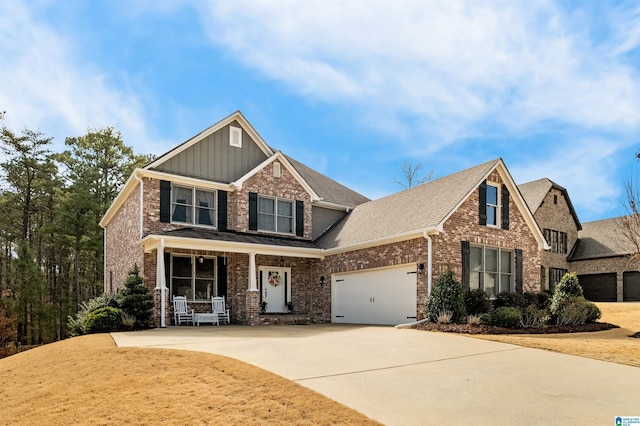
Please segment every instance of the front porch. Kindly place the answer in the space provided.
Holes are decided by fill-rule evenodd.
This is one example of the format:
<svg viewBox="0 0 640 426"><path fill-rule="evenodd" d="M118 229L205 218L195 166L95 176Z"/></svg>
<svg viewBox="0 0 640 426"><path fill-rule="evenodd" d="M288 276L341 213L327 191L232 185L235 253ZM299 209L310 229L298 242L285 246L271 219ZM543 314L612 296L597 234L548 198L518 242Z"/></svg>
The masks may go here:
<svg viewBox="0 0 640 426"><path fill-rule="evenodd" d="M231 244L227 241L203 240L195 238L169 238L165 236L154 241L146 240L144 259L144 276L146 285L153 290L155 297L155 325L162 328L173 324L173 312L172 297L178 295L187 297L189 308L198 313L211 312L211 296L225 296L226 307L230 309L231 323L247 325L288 325L330 323L330 286L320 279L319 255L317 251L299 247L279 247L250 244ZM211 265L206 272L202 266ZM287 312L290 305L294 306L291 312Z"/></svg>

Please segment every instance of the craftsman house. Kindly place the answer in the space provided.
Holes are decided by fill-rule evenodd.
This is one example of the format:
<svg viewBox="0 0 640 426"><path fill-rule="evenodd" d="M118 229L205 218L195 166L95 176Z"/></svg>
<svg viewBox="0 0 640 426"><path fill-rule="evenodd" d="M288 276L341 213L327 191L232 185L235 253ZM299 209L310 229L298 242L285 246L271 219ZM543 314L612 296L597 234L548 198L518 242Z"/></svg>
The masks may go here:
<svg viewBox="0 0 640 426"><path fill-rule="evenodd" d="M503 161L497 159L377 200L372 201L300 163L268 145L240 112L236 112L165 154L143 168L135 170L101 221L105 234L105 292L113 292L124 283L127 271L138 263L147 286L155 292L157 326L170 325L173 295L186 296L190 305L202 313L210 309L211 296L225 296L233 322L246 324L340 322L349 323L394 324L420 319L430 290L436 277L450 265L467 288L483 288L491 297L502 291L540 291L541 259L549 245Z"/></svg>

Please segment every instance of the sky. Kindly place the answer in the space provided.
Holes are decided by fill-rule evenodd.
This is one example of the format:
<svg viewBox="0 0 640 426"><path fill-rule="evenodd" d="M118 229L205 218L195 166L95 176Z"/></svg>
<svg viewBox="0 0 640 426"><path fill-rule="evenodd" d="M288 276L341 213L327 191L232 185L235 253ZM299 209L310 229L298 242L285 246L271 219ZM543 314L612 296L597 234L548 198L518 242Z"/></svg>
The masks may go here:
<svg viewBox="0 0 640 426"><path fill-rule="evenodd" d="M640 4L636 1L396 1L320 1L90 0L0 0L0 111L6 111L4 123L11 130L34 129L54 138L53 150L63 150L65 140L105 126L115 127L137 154L162 154L239 109L269 145L372 199L401 190L403 163L421 164L420 174L438 178L501 156L517 184L547 177L567 189L582 223L624 214L625 184L640 178L640 164L635 155L640 147Z"/></svg>

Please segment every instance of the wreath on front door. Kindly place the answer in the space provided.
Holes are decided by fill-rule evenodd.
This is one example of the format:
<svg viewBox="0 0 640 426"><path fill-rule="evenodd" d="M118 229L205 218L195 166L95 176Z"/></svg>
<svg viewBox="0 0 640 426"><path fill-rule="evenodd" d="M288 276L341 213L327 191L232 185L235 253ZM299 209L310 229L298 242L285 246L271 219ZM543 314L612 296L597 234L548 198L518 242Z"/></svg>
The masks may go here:
<svg viewBox="0 0 640 426"><path fill-rule="evenodd" d="M282 284L282 277L279 272L275 271L270 271L269 273L268 280L269 284L275 287L276 287L281 284Z"/></svg>

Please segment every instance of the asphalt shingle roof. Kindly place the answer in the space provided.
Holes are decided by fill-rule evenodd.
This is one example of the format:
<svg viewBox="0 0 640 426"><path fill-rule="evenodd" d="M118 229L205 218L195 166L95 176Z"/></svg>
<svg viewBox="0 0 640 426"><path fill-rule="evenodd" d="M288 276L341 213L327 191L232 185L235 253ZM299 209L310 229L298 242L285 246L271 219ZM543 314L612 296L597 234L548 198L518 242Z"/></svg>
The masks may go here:
<svg viewBox="0 0 640 426"><path fill-rule="evenodd" d="M573 261L594 259L612 257L628 255L634 252L633 244L622 234L620 223L621 218L611 218L582 224L582 229L578 234L578 240L574 248L567 259Z"/></svg>
<svg viewBox="0 0 640 426"><path fill-rule="evenodd" d="M359 205L344 219L321 236L317 241L318 246L326 249L340 247L346 247L418 231L439 225L456 207L496 167L500 160L496 159L451 175L372 201Z"/></svg>
<svg viewBox="0 0 640 426"><path fill-rule="evenodd" d="M311 241L292 238L270 236L244 233L232 231L227 231L223 232L210 229L198 228L182 228L174 230L155 233L155 235L211 240L219 241L267 245L285 247L302 248L317 249L318 247Z"/></svg>

